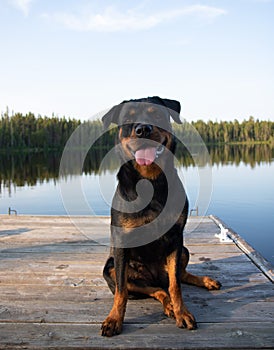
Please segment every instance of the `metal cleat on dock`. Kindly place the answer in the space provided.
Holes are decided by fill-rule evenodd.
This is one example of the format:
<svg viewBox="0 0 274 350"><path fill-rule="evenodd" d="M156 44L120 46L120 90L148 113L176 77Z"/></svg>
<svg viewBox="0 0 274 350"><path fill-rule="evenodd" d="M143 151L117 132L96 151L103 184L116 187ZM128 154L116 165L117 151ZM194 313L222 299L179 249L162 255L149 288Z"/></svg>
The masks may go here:
<svg viewBox="0 0 274 350"><path fill-rule="evenodd" d="M233 242L231 238L230 239L228 235L229 231L229 230L225 228L222 224L219 224L220 230L221 230L220 233L216 234L215 233L215 237L219 238L220 242L227 243L231 243Z"/></svg>

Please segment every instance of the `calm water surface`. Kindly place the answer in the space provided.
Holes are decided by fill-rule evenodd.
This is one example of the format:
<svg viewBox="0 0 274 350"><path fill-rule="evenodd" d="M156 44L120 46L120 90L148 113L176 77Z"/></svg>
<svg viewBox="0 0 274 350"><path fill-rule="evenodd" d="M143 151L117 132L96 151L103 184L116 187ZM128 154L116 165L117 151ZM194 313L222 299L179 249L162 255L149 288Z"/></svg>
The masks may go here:
<svg viewBox="0 0 274 350"><path fill-rule="evenodd" d="M198 201L200 186L199 171L187 159L181 160L182 164L178 164L178 173L185 185L188 195L191 209L198 205L200 214L212 214L217 216L232 228L274 265L274 163L273 150L265 146L256 146L240 150L236 147L229 149L210 150L212 160L212 197ZM63 202L63 198L60 188L71 179L58 178L59 170L60 154L33 154L22 157L2 155L0 169L1 182L0 193L0 214L7 214L9 206L20 214L47 215L67 215L67 205ZM115 190L118 165L112 164L109 169L105 169L98 174L100 159L93 160L95 155L91 155L82 175L72 175L73 180L80 181L86 204L83 208L80 204L75 214L84 215L109 215L111 199Z"/></svg>

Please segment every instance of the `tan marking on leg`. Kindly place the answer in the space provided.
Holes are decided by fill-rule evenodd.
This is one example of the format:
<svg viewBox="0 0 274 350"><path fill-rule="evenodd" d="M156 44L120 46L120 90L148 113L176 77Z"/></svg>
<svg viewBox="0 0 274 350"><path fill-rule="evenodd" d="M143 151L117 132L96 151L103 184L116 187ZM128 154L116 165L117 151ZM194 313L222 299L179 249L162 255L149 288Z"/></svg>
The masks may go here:
<svg viewBox="0 0 274 350"><path fill-rule="evenodd" d="M194 316L189 312L184 303L181 292L181 286L178 282L176 276L176 269L178 268L176 262L176 251L167 258L167 269L169 277L169 292L174 313L176 321L176 325L180 328L184 328L185 327L189 329L196 329L196 322Z"/></svg>
<svg viewBox="0 0 274 350"><path fill-rule="evenodd" d="M105 336L110 337L117 334L120 334L122 330L122 326L125 313L128 294L126 288L123 292L119 292L116 287L116 289L114 297L114 303L112 308L108 316L103 323L101 328L102 332L102 335Z"/></svg>

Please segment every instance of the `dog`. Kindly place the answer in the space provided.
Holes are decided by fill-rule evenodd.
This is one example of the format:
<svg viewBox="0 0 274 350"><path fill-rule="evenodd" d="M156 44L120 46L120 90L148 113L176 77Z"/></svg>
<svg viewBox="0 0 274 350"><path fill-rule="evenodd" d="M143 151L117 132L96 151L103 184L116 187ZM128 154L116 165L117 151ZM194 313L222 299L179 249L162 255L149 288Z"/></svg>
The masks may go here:
<svg viewBox="0 0 274 350"><path fill-rule="evenodd" d="M176 139L172 132L170 117L177 123L181 123L179 115L181 109L180 102L155 96L146 98L125 101L115 106L103 116L102 120L106 130L113 123L118 125L117 142L118 151L121 159L121 166L117 175L118 185L112 201L111 216L111 243L110 255L105 264L103 275L114 296L113 306L108 316L102 324L101 331L102 336L110 337L121 333L127 302L130 297L152 297L162 303L164 312L168 317L175 318L176 324L179 328L196 329L197 325L195 319L183 302L181 290L181 283L187 283L213 290L220 289L221 283L206 276L196 276L189 273L185 270L189 260L189 251L183 244L183 230L187 220L188 212L188 201L185 191L174 166L174 155L176 147ZM138 189L138 184L142 184L141 188Z"/></svg>

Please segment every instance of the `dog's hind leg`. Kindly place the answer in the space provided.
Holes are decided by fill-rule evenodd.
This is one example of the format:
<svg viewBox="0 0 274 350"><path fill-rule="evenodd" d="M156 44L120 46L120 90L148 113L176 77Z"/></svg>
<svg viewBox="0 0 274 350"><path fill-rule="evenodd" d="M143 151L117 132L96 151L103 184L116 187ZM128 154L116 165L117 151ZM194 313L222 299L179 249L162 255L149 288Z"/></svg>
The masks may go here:
<svg viewBox="0 0 274 350"><path fill-rule="evenodd" d="M189 259L189 252L187 248L183 246L182 257L182 265L181 278L181 282L205 288L209 290L217 290L221 288L221 283L207 276L197 276L190 273L186 271L186 269Z"/></svg>

